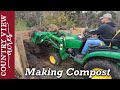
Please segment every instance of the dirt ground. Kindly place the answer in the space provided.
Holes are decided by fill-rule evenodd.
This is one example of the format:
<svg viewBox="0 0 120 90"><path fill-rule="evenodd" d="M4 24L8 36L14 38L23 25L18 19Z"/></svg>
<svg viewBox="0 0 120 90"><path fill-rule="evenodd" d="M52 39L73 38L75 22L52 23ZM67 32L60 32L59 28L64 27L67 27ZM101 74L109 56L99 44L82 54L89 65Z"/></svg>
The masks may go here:
<svg viewBox="0 0 120 90"><path fill-rule="evenodd" d="M62 70L64 71L62 77L59 79L83 79L83 77L70 76L70 77L66 75L65 71L69 68L72 67L74 67L76 63L70 58L64 61L62 61L60 65L56 66L52 65L49 61L49 54L52 48L51 45L47 45L45 44L41 45L37 45L31 42L31 41L28 36L28 31L19 31L15 33L20 33L22 36L24 44L25 49L28 62L31 68L33 68L33 67L40 70L40 69L44 68L48 69L49 68L56 70ZM50 75L52 76L29 76L30 79L57 79L57 77Z"/></svg>

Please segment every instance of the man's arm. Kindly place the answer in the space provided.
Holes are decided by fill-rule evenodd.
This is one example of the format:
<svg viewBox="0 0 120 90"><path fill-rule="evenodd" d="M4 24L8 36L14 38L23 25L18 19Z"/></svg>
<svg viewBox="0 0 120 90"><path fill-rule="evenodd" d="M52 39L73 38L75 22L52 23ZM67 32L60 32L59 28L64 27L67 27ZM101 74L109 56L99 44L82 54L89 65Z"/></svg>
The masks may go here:
<svg viewBox="0 0 120 90"><path fill-rule="evenodd" d="M89 32L91 34L95 35L96 34L100 34L104 32L105 26L106 25L101 25L103 26L100 26L97 30Z"/></svg>

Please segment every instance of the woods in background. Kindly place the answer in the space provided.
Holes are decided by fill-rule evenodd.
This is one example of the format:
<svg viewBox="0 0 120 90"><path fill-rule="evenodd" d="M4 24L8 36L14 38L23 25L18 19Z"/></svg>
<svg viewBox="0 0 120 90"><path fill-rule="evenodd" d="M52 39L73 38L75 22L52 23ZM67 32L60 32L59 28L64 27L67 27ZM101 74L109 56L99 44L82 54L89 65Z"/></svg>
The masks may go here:
<svg viewBox="0 0 120 90"><path fill-rule="evenodd" d="M59 27L63 26L65 27L72 28L77 27L84 28L86 27L91 28L95 28L99 27L100 23L99 18L100 17L105 13L109 12L110 13L113 15L113 21L117 24L118 30L120 27L120 11L16 11L15 14L16 12L15 22L15 26L16 30L24 30L29 29L35 26L44 27L49 26L47 25L53 24L57 25Z"/></svg>

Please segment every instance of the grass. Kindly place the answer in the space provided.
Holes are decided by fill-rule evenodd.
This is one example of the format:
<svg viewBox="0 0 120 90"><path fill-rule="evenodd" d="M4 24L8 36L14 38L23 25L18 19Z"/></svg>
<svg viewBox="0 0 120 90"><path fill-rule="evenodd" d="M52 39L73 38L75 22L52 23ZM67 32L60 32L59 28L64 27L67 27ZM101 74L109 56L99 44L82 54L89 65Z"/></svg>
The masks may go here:
<svg viewBox="0 0 120 90"><path fill-rule="evenodd" d="M15 25L15 30L18 31L23 31L28 29L27 24L26 26L26 22L21 19L17 19Z"/></svg>

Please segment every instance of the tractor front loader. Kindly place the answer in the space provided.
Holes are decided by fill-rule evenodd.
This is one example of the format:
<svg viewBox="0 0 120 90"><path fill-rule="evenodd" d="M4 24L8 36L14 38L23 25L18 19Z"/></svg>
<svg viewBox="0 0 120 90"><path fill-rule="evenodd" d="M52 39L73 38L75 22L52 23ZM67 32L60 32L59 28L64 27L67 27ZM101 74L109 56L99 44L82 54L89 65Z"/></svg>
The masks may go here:
<svg viewBox="0 0 120 90"><path fill-rule="evenodd" d="M66 60L69 56L70 58L70 53L67 52L69 48L79 48L82 44L82 42L74 38L77 38L77 35L71 35L64 33L60 32L62 33L56 32L34 32L30 35L32 35L32 39L31 37L33 43L41 45L39 44L42 44L40 43L47 42L51 43L54 49L53 53L52 51L51 53L49 59L50 57L50 62L55 65L58 65L59 64L61 60ZM74 45L73 47L73 43L75 43ZM68 35L67 37L65 36ZM69 43L70 42L72 43Z"/></svg>

